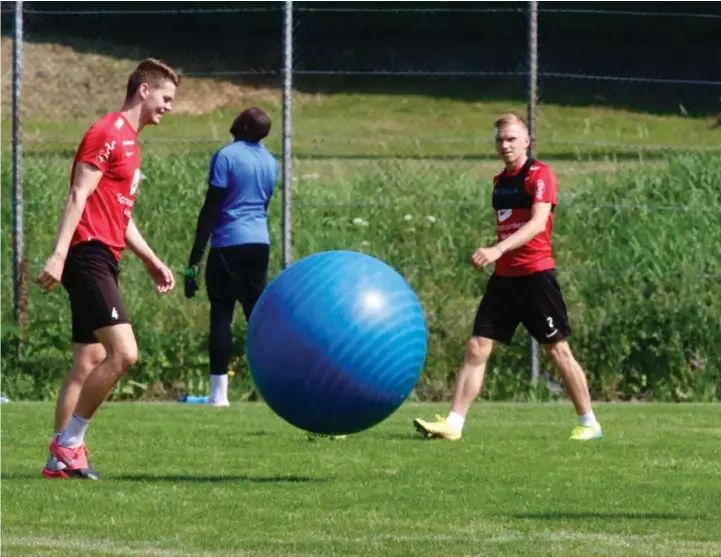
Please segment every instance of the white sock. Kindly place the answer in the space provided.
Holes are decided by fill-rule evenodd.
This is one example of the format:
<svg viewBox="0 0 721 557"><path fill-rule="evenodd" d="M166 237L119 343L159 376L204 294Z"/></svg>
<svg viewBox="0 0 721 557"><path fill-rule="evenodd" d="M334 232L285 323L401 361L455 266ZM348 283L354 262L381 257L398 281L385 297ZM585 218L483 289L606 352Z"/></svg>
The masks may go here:
<svg viewBox="0 0 721 557"><path fill-rule="evenodd" d="M451 411L446 419L447 424L456 431L461 432L463 428L465 420L465 417L455 412Z"/></svg>
<svg viewBox="0 0 721 557"><path fill-rule="evenodd" d="M593 427L598 425L595 415L593 411L589 411L589 412L583 415L579 415L578 421L580 425L587 427Z"/></svg>
<svg viewBox="0 0 721 557"><path fill-rule="evenodd" d="M219 402L227 401L228 395L228 374L222 375L210 375L211 388L209 398L214 401Z"/></svg>
<svg viewBox="0 0 721 557"><path fill-rule="evenodd" d="M58 444L64 447L77 447L84 444L84 437L90 421L73 414L66 428L60 435L58 439Z"/></svg>

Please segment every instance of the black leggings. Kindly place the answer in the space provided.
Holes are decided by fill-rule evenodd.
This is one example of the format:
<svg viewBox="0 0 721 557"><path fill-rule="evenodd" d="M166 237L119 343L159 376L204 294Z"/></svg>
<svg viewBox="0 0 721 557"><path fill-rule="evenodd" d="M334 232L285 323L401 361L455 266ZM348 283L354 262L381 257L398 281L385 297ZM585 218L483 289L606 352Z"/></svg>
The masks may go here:
<svg viewBox="0 0 721 557"><path fill-rule="evenodd" d="M210 375L223 375L227 374L229 363L233 352L232 337L232 323L236 300L229 297L229 299L211 299L210 304L210 335L209 339Z"/></svg>
<svg viewBox="0 0 721 557"><path fill-rule="evenodd" d="M269 249L268 245L245 245L226 248L212 249L209 255L207 268L206 281L210 303L210 336L209 341L210 375L225 375L233 352L232 325L236 302L240 300L247 322L249 320L256 303L265 288L267 277Z"/></svg>

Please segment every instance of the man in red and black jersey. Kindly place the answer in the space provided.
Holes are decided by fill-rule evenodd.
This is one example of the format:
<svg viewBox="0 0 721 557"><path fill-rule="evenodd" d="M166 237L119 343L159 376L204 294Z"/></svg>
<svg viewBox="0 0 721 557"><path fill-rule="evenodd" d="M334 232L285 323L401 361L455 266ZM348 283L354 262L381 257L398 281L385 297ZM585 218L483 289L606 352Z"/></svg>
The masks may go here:
<svg viewBox="0 0 721 557"><path fill-rule="evenodd" d="M138 133L147 125L157 125L170 108L181 79L172 68L153 58L140 63L128 80L124 105L120 110L103 116L88 129L79 145L72 165L69 194L59 228L54 250L36 281L46 293L62 284L69 297L72 321L73 363L59 394L55 418L55 434L50 445L50 456L42 473L46 478L99 478L89 459L84 439L90 419L111 391L114 385L137 360L137 343L118 288L119 263L126 247L130 248L144 263L160 294L168 293L175 285L173 273L155 254L140 233L131 215L141 178Z"/></svg>
<svg viewBox="0 0 721 557"><path fill-rule="evenodd" d="M527 156L530 139L526 122L516 114L508 114L495 122L496 148L506 167L494 177L493 206L496 214L497 242L495 246L477 249L470 262L480 271L495 263L495 269L489 280L475 317L472 334L455 385L450 414L432 423L416 418L413 425L426 436L454 440L460 439L466 416L472 403L481 391L487 362L491 354L494 342L509 344L519 324L523 324L533 337L542 345L562 376L565 388L578 414L578 424L570 435L573 440L602 439L602 431L593 412L585 373L574 357L568 343L571 332L564 301L556 275L551 239L557 196L557 180L550 167Z"/></svg>

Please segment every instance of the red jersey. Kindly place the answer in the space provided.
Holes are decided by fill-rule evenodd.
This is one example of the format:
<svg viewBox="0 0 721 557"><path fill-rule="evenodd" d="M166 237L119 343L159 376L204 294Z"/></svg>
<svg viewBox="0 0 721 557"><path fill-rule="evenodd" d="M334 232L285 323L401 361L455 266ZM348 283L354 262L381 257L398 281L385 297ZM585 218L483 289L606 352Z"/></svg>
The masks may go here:
<svg viewBox="0 0 721 557"><path fill-rule="evenodd" d="M512 277L527 275L555 267L551 241L555 206L557 202L557 180L551 169L544 164L530 158L522 167L512 174L505 169L494 177L493 206L496 212L497 238L499 242L510 236L530 220L532 207L536 203L551 203L552 207L544 231L533 238L525 245L505 253L495 263L495 275Z"/></svg>
<svg viewBox="0 0 721 557"><path fill-rule="evenodd" d="M137 132L123 115L117 112L108 114L93 124L85 134L78 148L72 165L71 184L78 163L82 162L95 167L104 172L95 191L88 197L83 213L70 244L71 246L90 241L99 241L108 247L118 262L126 246L125 237L141 176L140 169L140 152Z"/></svg>

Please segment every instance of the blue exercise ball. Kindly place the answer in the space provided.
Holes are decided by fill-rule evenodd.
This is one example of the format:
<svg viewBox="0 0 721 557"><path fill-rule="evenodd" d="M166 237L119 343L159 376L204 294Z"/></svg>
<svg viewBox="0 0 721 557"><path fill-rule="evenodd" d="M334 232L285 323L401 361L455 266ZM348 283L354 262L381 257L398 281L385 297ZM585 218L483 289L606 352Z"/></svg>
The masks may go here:
<svg viewBox="0 0 721 557"><path fill-rule="evenodd" d="M387 264L366 254L350 251L327 251L311 255L290 265L269 283L254 308L248 325L247 342L248 358L254 382L263 400L280 417L297 428L316 434L339 435L356 433L375 426L393 413L410 395L423 369L427 350L427 328L423 310L415 293L403 277Z"/></svg>

